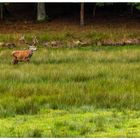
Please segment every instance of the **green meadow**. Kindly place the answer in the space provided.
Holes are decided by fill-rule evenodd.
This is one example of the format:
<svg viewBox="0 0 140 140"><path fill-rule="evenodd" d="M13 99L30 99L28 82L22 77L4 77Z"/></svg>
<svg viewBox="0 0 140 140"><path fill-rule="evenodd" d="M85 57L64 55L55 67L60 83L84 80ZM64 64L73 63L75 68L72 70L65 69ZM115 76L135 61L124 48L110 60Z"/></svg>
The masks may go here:
<svg viewBox="0 0 140 140"><path fill-rule="evenodd" d="M12 65L12 59L11 52L17 48L9 49L1 48L0 51L0 137L140 137L140 57L140 46L94 46L90 46L71 48L47 48L40 46L38 49L33 55L29 63L24 63L22 62L17 65Z"/></svg>

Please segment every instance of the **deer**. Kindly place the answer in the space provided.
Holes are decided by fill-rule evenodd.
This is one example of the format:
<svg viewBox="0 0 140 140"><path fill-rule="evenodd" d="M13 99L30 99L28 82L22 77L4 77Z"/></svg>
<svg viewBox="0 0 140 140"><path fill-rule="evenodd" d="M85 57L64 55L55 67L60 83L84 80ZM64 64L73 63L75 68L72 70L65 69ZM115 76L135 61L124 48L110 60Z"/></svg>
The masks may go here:
<svg viewBox="0 0 140 140"><path fill-rule="evenodd" d="M31 57L32 57L34 51L35 51L38 49L34 46L29 46L29 49L27 50L17 50L12 52L13 60L13 64L18 64L18 62L29 62Z"/></svg>
<svg viewBox="0 0 140 140"><path fill-rule="evenodd" d="M27 42L25 39L25 36L24 35L19 39L20 43L23 43L29 46L29 49L27 50L17 50L12 52L13 60L13 64L18 64L18 62L29 62L31 57L32 57L32 56L35 50L36 52L37 48L35 47L38 42L37 38L35 37L37 36L33 37L32 44Z"/></svg>

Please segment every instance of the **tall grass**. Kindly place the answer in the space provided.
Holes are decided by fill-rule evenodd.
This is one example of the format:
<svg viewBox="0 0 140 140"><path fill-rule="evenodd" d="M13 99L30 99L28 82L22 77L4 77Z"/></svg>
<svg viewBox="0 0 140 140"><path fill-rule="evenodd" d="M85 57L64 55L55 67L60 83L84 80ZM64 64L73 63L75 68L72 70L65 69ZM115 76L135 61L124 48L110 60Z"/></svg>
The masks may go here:
<svg viewBox="0 0 140 140"><path fill-rule="evenodd" d="M36 51L31 59L31 62L28 64L24 63L20 63L17 65L11 65L11 53L12 49L2 49L0 52L0 71L1 75L0 80L0 93L1 97L0 102L0 116L6 116L20 114L34 114L38 112L41 107L46 107L55 109L86 105L91 105L97 108L116 108L120 109L123 108L140 109L140 91L139 82L140 84L139 71L140 67L139 65L140 59L139 46L110 48L111 47L99 47L97 51L96 46L91 46L87 48L63 49L45 49L41 48Z"/></svg>

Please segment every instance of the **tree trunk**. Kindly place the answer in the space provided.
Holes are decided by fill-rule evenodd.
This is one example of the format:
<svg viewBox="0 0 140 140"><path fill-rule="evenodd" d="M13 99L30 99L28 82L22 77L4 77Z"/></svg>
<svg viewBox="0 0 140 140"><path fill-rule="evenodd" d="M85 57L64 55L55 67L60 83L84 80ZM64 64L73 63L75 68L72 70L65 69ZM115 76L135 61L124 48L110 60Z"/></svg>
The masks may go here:
<svg viewBox="0 0 140 140"><path fill-rule="evenodd" d="M81 3L81 4L80 8L81 6L80 11L80 25L83 26L84 26L85 22L84 24L84 3Z"/></svg>
<svg viewBox="0 0 140 140"><path fill-rule="evenodd" d="M38 3L37 6L37 21L45 21L46 20L46 16L45 3Z"/></svg>
<svg viewBox="0 0 140 140"><path fill-rule="evenodd" d="M0 19L3 20L4 16L3 5L1 2L0 7Z"/></svg>
<svg viewBox="0 0 140 140"><path fill-rule="evenodd" d="M96 15L96 2L93 8L93 17L97 16Z"/></svg>
<svg viewBox="0 0 140 140"><path fill-rule="evenodd" d="M133 16L134 11L133 6L132 4L131 7L131 12L130 10L131 16Z"/></svg>

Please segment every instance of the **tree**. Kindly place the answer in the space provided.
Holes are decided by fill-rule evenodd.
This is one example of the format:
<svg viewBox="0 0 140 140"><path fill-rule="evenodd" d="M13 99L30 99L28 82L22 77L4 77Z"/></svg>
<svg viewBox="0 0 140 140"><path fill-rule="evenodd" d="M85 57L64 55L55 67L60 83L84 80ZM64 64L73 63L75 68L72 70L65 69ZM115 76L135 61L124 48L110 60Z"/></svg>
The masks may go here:
<svg viewBox="0 0 140 140"><path fill-rule="evenodd" d="M140 3L129 3L127 4L131 6L130 11L131 15L135 14L134 13L134 8L137 8L135 9L140 10Z"/></svg>
<svg viewBox="0 0 140 140"><path fill-rule="evenodd" d="M11 14L7 8L7 6L10 4L8 3L0 3L0 19L2 20L6 17L12 16L11 15Z"/></svg>
<svg viewBox="0 0 140 140"><path fill-rule="evenodd" d="M80 12L80 25L83 26L84 24L84 3L81 3L80 7L81 5Z"/></svg>
<svg viewBox="0 0 140 140"><path fill-rule="evenodd" d="M96 11L98 7L102 7L106 5L112 5L112 3L94 3L93 8L93 17L97 16L96 15Z"/></svg>
<svg viewBox="0 0 140 140"><path fill-rule="evenodd" d="M45 21L46 19L46 14L45 3L38 3L37 6L37 21Z"/></svg>
<svg viewBox="0 0 140 140"><path fill-rule="evenodd" d="M130 7L130 13L133 17L134 12L134 8L136 5L136 3L128 3L127 5L131 6Z"/></svg>
<svg viewBox="0 0 140 140"><path fill-rule="evenodd" d="M96 6L97 6L95 2L93 9L93 17L97 16L96 15Z"/></svg>
<svg viewBox="0 0 140 140"><path fill-rule="evenodd" d="M3 20L4 16L3 7L3 3L0 3L0 19Z"/></svg>
<svg viewBox="0 0 140 140"><path fill-rule="evenodd" d="M136 5L135 3L136 9L140 10L140 3L136 3Z"/></svg>

